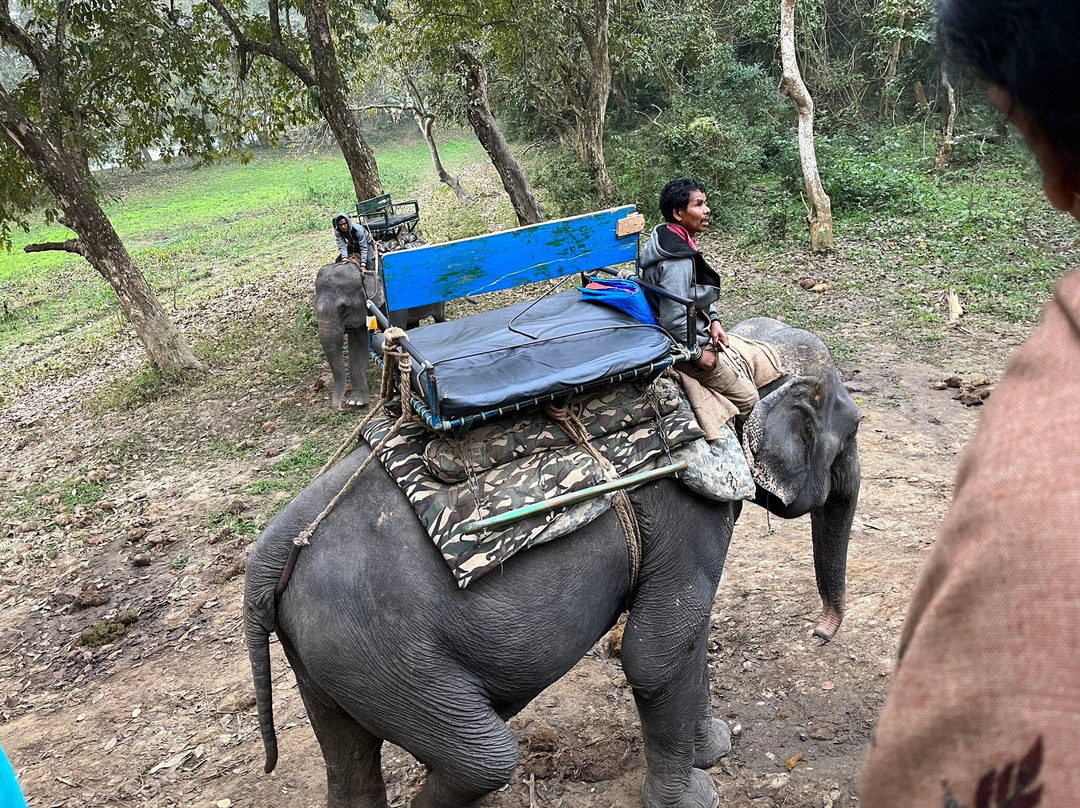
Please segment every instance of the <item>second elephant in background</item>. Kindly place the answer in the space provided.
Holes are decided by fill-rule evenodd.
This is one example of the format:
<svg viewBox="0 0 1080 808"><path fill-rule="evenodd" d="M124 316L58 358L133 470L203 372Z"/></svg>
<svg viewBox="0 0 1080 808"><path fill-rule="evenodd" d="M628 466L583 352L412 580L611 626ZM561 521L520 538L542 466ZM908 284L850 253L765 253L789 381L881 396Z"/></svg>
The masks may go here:
<svg viewBox="0 0 1080 808"><path fill-rule="evenodd" d="M379 307L385 307L385 294L378 272L364 271L353 261L341 261L322 266L316 276L314 306L320 343L333 375L332 407L339 412L343 406L366 406L370 400L367 378L368 356L367 326L369 315L366 303L370 299ZM432 317L437 322L445 321L445 303L439 303L417 308L390 312L389 317L392 325L403 328L414 328L423 318ZM348 370L347 375L343 346L348 336ZM351 388L350 399L344 400L347 383Z"/></svg>

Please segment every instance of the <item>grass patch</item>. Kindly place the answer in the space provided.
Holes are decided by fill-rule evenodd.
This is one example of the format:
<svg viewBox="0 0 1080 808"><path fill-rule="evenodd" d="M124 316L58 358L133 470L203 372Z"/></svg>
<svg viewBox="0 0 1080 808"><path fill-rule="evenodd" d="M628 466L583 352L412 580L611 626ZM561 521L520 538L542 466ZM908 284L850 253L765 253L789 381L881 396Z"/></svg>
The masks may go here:
<svg viewBox="0 0 1080 808"><path fill-rule="evenodd" d="M139 174L116 170L98 175L105 195L105 211L167 313L175 314L243 280L258 282L284 262L304 260L318 242L322 256L311 261L313 267L335 255L330 223L334 213L355 205L352 183L343 160L337 152L303 153L266 149L245 165L225 163L196 169L179 161L168 166L154 165ZM33 242L66 240L74 235L60 225L35 224L31 234L13 233L13 251L0 253L0 349L6 360L0 371L0 404L35 381L78 374L100 357L101 344L115 340L127 327L112 289L87 262L66 252L24 253L22 247ZM390 146L377 155L383 184L397 200L411 197L435 184L426 145L420 144L403 148ZM441 155L449 170L458 171L477 160L482 151L474 139L464 139L442 145ZM155 397L151 380L140 377L129 389L115 390L109 407L137 406L142 396ZM424 209L425 223L439 219Z"/></svg>
<svg viewBox="0 0 1080 808"><path fill-rule="evenodd" d="M168 381L151 364L147 363L131 374L117 376L105 384L92 403L100 409L121 410L131 410L152 402L165 398L175 390L175 384Z"/></svg>
<svg viewBox="0 0 1080 808"><path fill-rule="evenodd" d="M246 494L261 495L282 491L293 492L298 491L308 482L313 475L327 460L331 451L322 439L308 438L295 450L273 465L265 477L247 486Z"/></svg>

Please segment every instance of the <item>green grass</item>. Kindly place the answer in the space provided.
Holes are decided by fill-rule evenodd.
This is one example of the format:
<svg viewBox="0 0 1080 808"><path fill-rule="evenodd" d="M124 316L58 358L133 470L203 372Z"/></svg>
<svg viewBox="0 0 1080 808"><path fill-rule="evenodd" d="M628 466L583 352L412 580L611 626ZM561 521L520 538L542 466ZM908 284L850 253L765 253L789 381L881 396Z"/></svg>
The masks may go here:
<svg viewBox="0 0 1080 808"><path fill-rule="evenodd" d="M279 491L296 491L308 482L327 460L332 450L316 439L310 438L303 442L299 449L287 455L271 467L267 476L247 486L246 493L257 495L273 493Z"/></svg>
<svg viewBox="0 0 1080 808"><path fill-rule="evenodd" d="M196 169L179 163L153 166L142 172L111 171L100 176L108 216L166 311L173 314L241 280L257 282L273 267L303 258L316 266L335 254L330 222L335 212L351 208L355 196L346 166L337 153L302 154L266 150L246 164L225 163ZM125 326L114 292L85 260L64 252L24 253L21 247L32 242L65 240L74 234L60 226L40 224L29 234L13 233L13 252L0 252L0 350L6 361L0 371L0 406L28 384L78 373L95 361L103 345L115 340ZM422 144L377 152L383 185L397 199L405 199L434 184L428 149ZM167 394L169 389L149 370L105 393L105 407L134 407ZM463 139L441 145L441 157L452 172L476 161L483 152L475 140ZM227 334L215 345L195 345L200 358L214 362L232 353ZM279 354L265 359L282 370L289 370L290 356Z"/></svg>

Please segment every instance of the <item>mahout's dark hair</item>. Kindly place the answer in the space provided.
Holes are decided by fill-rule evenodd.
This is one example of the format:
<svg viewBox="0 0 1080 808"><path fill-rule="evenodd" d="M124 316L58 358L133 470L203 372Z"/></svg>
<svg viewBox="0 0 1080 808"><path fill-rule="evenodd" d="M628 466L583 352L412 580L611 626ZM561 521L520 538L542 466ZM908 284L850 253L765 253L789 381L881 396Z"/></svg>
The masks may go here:
<svg viewBox="0 0 1080 808"><path fill-rule="evenodd" d="M686 210L689 205L691 193L696 190L706 194L705 186L698 180L686 177L682 177L670 181L661 189L659 200L659 207L666 222L675 222L674 210Z"/></svg>
<svg viewBox="0 0 1080 808"><path fill-rule="evenodd" d="M988 82L1008 90L1013 103L1022 107L1042 128L1053 143L1080 151L1080 3L1076 0L937 0L939 38L951 58L971 64Z"/></svg>

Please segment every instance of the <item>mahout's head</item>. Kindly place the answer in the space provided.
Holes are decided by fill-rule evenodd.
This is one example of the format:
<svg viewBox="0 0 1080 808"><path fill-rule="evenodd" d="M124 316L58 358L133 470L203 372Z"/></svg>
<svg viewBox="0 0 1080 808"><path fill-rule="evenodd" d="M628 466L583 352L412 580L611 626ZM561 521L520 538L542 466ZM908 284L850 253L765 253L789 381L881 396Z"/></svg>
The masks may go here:
<svg viewBox="0 0 1080 808"><path fill-rule="evenodd" d="M1075 0L938 0L938 28L941 42L953 57L971 65L992 85L991 97L1023 134L1043 169L1045 194L1055 206L1080 219L1080 4Z"/></svg>
<svg viewBox="0 0 1080 808"><path fill-rule="evenodd" d="M661 190L659 204L661 212L667 222L681 225L693 236L706 230L709 225L710 210L707 205L707 200L705 186L700 181L687 177L681 177L668 182Z"/></svg>
<svg viewBox="0 0 1080 808"><path fill-rule="evenodd" d="M334 225L336 229L344 233L349 230L350 222L348 216L344 214L340 214L334 218Z"/></svg>

